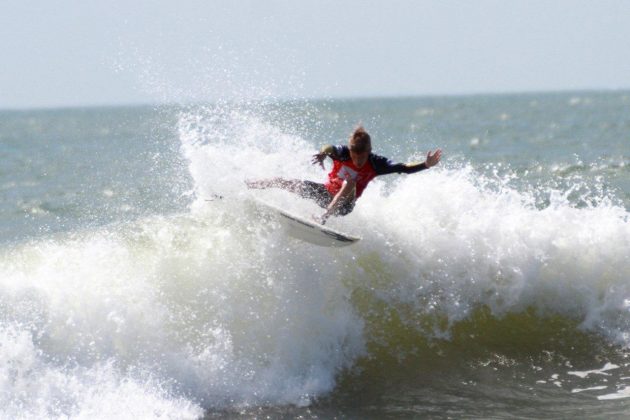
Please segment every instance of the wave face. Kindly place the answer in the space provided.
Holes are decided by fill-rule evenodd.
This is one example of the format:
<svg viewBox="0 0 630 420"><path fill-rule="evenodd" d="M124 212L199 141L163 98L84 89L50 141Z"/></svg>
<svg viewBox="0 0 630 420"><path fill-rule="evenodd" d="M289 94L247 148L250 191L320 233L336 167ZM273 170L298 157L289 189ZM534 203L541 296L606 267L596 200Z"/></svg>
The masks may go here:
<svg viewBox="0 0 630 420"><path fill-rule="evenodd" d="M516 172L499 166L482 170L460 159L412 176L394 175L372 182L350 216L330 220L332 226L364 238L356 245L339 249L315 247L286 236L281 227L258 212L254 197L305 215L321 212L316 205L279 190L247 191L244 180L279 176L320 181L326 173L308 164L316 144L266 114L229 105L177 110L176 136L191 179L188 210L123 219L108 224L68 230L4 246L0 258L0 418L56 418L131 417L192 418L215 414L244 415L379 415L397 407L404 413L509 413L512 398L527 400L535 390L540 397L520 413L568 414L553 409L552 401L572 402L571 396L590 395L603 402L627 397L627 350L630 345L630 220L622 200L609 195L590 180L573 177L569 186L561 189L555 179L533 184L515 182ZM404 160L419 157L400 148L385 140L382 152ZM482 408L494 400L496 411ZM370 412L368 398L379 408Z"/></svg>

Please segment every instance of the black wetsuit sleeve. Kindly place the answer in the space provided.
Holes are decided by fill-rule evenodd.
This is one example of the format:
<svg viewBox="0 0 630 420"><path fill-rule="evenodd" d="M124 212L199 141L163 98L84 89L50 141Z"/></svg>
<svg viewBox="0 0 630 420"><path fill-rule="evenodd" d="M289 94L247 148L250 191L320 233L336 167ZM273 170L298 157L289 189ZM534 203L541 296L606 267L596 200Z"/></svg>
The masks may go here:
<svg viewBox="0 0 630 420"><path fill-rule="evenodd" d="M372 164L374 168L377 175L384 175L394 173L401 173L410 174L418 172L424 170L428 168L425 163L394 163L390 160L382 156L372 155L371 158Z"/></svg>
<svg viewBox="0 0 630 420"><path fill-rule="evenodd" d="M349 150L347 146L343 145L332 145L328 144L330 145L325 145L320 149L320 153L323 153L330 157L334 160L346 161L346 160L350 159Z"/></svg>

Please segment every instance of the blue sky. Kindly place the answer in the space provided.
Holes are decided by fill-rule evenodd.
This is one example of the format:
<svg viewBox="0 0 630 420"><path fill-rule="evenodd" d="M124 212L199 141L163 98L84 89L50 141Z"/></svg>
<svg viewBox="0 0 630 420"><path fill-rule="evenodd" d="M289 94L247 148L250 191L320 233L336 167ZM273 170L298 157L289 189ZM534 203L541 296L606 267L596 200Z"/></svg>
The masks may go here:
<svg viewBox="0 0 630 420"><path fill-rule="evenodd" d="M176 1L154 0L92 2L64 0L54 1L3 0L0 4L0 108L16 108L251 99L266 98L326 98L376 96L460 94L630 88L630 0L528 0L430 1L292 0Z"/></svg>

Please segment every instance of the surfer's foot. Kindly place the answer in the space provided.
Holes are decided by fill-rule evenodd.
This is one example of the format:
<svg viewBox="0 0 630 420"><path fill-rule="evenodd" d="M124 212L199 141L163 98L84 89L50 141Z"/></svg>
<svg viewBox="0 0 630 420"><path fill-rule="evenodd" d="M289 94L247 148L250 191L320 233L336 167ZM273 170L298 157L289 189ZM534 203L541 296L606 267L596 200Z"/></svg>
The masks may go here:
<svg viewBox="0 0 630 420"><path fill-rule="evenodd" d="M246 180L245 182L248 188L253 189L262 189L267 188L268 184L267 181L250 181Z"/></svg>
<svg viewBox="0 0 630 420"><path fill-rule="evenodd" d="M224 197L220 195L215 194L211 194L210 198L206 198L205 201L213 201L218 199L219 200L223 199Z"/></svg>
<svg viewBox="0 0 630 420"><path fill-rule="evenodd" d="M317 223L323 225L326 223L327 218L323 216L312 215L312 220Z"/></svg>

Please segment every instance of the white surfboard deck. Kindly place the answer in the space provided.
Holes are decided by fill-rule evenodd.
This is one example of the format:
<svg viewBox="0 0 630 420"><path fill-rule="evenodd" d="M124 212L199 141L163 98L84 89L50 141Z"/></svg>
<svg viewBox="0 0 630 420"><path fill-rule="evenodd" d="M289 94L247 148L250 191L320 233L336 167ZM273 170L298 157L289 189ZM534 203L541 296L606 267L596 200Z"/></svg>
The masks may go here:
<svg viewBox="0 0 630 420"><path fill-rule="evenodd" d="M327 247L341 247L351 245L359 241L359 237L352 236L291 213L275 206L256 199L256 204L276 217L279 222L285 229L288 235L300 240L316 245Z"/></svg>

